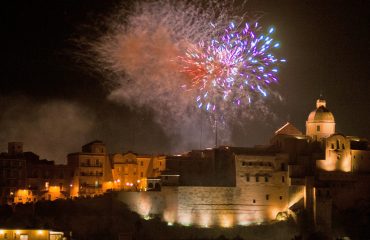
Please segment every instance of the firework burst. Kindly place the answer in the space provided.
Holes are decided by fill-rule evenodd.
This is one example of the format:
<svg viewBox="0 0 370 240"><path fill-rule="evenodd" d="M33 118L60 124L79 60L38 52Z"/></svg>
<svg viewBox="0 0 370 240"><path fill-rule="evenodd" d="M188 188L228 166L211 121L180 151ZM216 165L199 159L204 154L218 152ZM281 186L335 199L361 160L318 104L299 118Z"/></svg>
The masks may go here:
<svg viewBox="0 0 370 240"><path fill-rule="evenodd" d="M184 56L178 56L183 65L182 72L186 73L190 78L190 84L184 85L186 89L197 91L196 101L198 107L210 111L214 111L218 108L223 111L227 107L238 107L242 105L248 105L258 98L267 96L270 84L277 82L278 63L285 62L285 59L278 59L273 54L274 49L279 47L279 43L272 38L274 28L270 28L264 36L257 22L250 24L246 23L240 26L236 26L234 22L231 22L222 35L211 39L207 41L200 41L198 44L188 47ZM210 25L215 28L214 24Z"/></svg>
<svg viewBox="0 0 370 240"><path fill-rule="evenodd" d="M230 25L231 20L239 23L246 19L246 1L232 0L223 1L217 0L202 1L154 0L142 0L140 1L126 1L108 16L104 16L87 29L92 34L86 34L76 40L77 46L82 50L77 52L78 58L84 60L92 72L102 74L101 78L109 89L109 99L138 111L149 111L157 123L169 134L180 135L184 145L194 143L194 138L199 132L199 126L204 125L203 136L208 140L214 129L211 125L215 123L215 119L222 123L225 134L222 138L226 141L230 136L229 128L236 124L242 124L247 119L251 119L257 116L267 116L272 113L260 94L272 92L266 81L274 82L277 74L271 70L278 62L272 63L274 57L267 56L273 46L273 41L265 45L265 53L257 55L262 52L263 40L257 39L259 27L249 26ZM211 120L203 123L202 112L206 109ZM252 64L246 56L253 56L258 62ZM239 106L246 106L249 101L253 102L253 107L247 108ZM258 66L265 67L264 71L260 72ZM270 77L265 79L264 72ZM256 35L251 37L251 33Z"/></svg>

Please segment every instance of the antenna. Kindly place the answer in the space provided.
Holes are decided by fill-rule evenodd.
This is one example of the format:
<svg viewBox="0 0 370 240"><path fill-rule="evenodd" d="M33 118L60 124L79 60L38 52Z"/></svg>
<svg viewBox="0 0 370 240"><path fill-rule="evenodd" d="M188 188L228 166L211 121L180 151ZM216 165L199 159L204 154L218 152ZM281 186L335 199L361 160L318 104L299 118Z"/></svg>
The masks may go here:
<svg viewBox="0 0 370 240"><path fill-rule="evenodd" d="M324 81L320 80L320 94L319 99L323 99L323 82Z"/></svg>
<svg viewBox="0 0 370 240"><path fill-rule="evenodd" d="M215 119L215 147L217 148L218 143L217 139L218 141L218 135L217 137L218 130L217 123L217 119Z"/></svg>
<svg viewBox="0 0 370 240"><path fill-rule="evenodd" d="M203 131L203 112L201 109L200 114L200 138L199 145L199 149L202 149L202 145Z"/></svg>
<svg viewBox="0 0 370 240"><path fill-rule="evenodd" d="M219 147L218 146L218 126L217 115L215 112L215 148Z"/></svg>

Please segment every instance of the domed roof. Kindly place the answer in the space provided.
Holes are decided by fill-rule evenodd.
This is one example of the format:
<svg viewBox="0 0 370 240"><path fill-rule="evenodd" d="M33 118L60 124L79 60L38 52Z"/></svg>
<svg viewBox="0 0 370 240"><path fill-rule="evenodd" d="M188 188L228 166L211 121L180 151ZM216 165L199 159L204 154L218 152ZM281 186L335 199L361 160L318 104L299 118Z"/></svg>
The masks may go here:
<svg viewBox="0 0 370 240"><path fill-rule="evenodd" d="M308 121L309 122L334 122L334 117L332 113L326 108L326 102L324 99L320 98L319 98L316 103L316 105L317 109L313 111L309 114Z"/></svg>
<svg viewBox="0 0 370 240"><path fill-rule="evenodd" d="M325 107L324 106L320 106L320 107L310 113L308 118L308 122L320 122L324 121L329 122L334 122L334 117L332 113Z"/></svg>

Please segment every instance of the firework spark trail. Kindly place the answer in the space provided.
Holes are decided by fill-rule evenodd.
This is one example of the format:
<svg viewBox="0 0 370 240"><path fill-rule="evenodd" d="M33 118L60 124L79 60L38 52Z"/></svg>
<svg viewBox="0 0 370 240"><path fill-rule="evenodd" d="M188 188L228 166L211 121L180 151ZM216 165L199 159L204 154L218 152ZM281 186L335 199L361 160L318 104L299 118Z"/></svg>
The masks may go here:
<svg viewBox="0 0 370 240"><path fill-rule="evenodd" d="M222 36L211 39L207 42L201 41L198 45L189 47L186 52L185 56L179 56L179 60L184 66L182 71L188 74L191 79L191 84L187 88L198 92L196 99L198 107L210 111L215 111L217 108L223 110L234 107L240 107L244 104L251 104L253 100L259 97L266 97L271 83L277 82L278 63L285 62L285 59L277 59L273 54L273 49L279 47L279 43L274 41L271 35L275 30L271 27L266 35L262 35L257 21L250 25L247 23L242 27L237 27L235 23L231 22Z"/></svg>
<svg viewBox="0 0 370 240"><path fill-rule="evenodd" d="M178 56L184 56L186 49L198 49L198 43L209 39L213 39L223 34L231 19L242 19L242 16L235 17L235 8L239 9L244 7L227 0L223 3L213 0L202 3L186 1L159 0L161 1L141 1L129 7L125 6L117 8L117 12L104 20L106 29L98 34L100 38L84 40L80 45L85 45L88 50L89 64L97 71L102 72L107 80L112 85L109 99L136 109L146 109L152 112L156 120L167 132L182 136L185 141L192 141L199 130L194 123L199 122L199 114L194 114L197 110L194 100L197 96L195 91L184 91L183 86L189 84L189 76L181 70L183 66L179 65ZM250 113L255 110L266 111L267 107L262 101L256 100L253 107L241 113L250 118L256 114ZM228 109L224 108L222 118L226 116L235 116L235 109Z"/></svg>
<svg viewBox="0 0 370 240"><path fill-rule="evenodd" d="M224 6L213 2L202 8L197 5L181 2L162 1L160 2L145 2L137 3L129 16L124 17L119 16L123 11L119 11L117 16L111 18L108 22L109 32L93 44L92 49L98 59L98 67L105 69L109 74L116 87L111 93L110 98L126 103L134 107L145 107L156 110L167 109L166 117L182 114L187 109L192 106L189 94L182 94L181 84L186 80L184 75L180 73L178 63L174 60L190 45L215 34L216 29L210 29L208 24L212 21L223 28L227 14ZM122 23L117 19L125 19ZM159 115L163 119L161 111Z"/></svg>

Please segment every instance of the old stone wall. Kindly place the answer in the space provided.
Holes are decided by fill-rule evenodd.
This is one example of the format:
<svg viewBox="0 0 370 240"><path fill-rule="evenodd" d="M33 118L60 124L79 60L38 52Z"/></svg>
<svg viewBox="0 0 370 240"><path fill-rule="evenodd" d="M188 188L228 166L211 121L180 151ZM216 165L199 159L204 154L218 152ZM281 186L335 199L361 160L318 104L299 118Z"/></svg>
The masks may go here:
<svg viewBox="0 0 370 240"><path fill-rule="evenodd" d="M119 193L118 198L125 203L134 211L145 217L153 215L160 215L163 220L169 223L178 223L184 225L196 225L206 227L215 225L225 227L230 227L236 225L246 225L274 220L279 212L287 211L288 201L286 196L282 199L278 197L266 199L264 188L258 187L197 187L181 186L179 187L163 187L161 192L123 192Z"/></svg>

